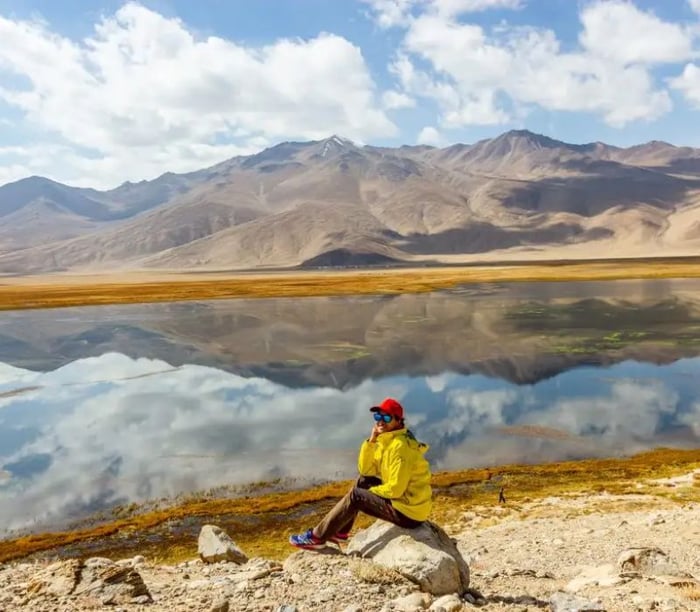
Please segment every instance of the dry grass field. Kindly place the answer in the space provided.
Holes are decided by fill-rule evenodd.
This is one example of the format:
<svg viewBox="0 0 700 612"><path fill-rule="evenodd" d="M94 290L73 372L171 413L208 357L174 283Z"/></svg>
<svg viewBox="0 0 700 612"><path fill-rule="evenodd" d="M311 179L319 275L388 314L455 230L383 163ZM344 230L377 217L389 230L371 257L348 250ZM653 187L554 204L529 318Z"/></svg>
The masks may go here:
<svg viewBox="0 0 700 612"><path fill-rule="evenodd" d="M114 273L107 275L66 275L14 277L0 277L0 310L169 301L267 297L295 297L416 293L448 288L473 283L537 281L571 281L700 277L700 258L677 259L601 261L587 262L552 262L531 264L399 269L231 273L219 272L185 273L143 272Z"/></svg>

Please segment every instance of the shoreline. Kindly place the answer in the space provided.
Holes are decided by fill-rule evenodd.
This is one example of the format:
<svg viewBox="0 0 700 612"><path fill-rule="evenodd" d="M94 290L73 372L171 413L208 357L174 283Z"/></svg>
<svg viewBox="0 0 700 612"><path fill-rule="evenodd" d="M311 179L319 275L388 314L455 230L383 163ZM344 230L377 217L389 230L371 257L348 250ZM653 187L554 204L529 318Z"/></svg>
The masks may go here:
<svg viewBox="0 0 700 612"><path fill-rule="evenodd" d="M697 612L700 601L700 464L661 449L641 459L601 465L607 476L600 479L588 464L589 486L581 486L584 472L571 463L561 466L559 487L539 480L539 494L496 505L490 500L469 498L469 506L460 506L456 494L450 500L451 513L430 517L442 527L444 540L434 541L427 552L420 543L428 528L414 542L401 542L413 555L392 554L377 530L361 533L372 521L362 521L344 547L329 546L319 551L300 551L285 544L288 533L282 533L286 554L276 557L251 547L234 525L223 525L221 516L209 517L235 540L236 558L226 561L197 559L199 523L191 530L189 543L175 556L164 557L144 548L106 551L92 545L70 558L36 558L0 564L0 605L35 612L50 610L91 611L117 605L121 611L184 612L195 610L214 612L308 612L333 609L346 612L443 610L467 612L477 607L485 612L591 611L604 612ZM460 587L455 582L454 567L444 556L460 559L468 575L468 589L460 570ZM379 545L383 557L362 551L367 539ZM134 538L132 531L119 534L123 542ZM170 533L177 532L177 525L170 525Z"/></svg>
<svg viewBox="0 0 700 612"><path fill-rule="evenodd" d="M364 295L390 295L427 292L470 284L510 282L547 282L700 278L700 257L681 261L677 258L653 258L636 260L555 261L534 263L514 262L477 265L413 268L291 271L201 272L114 272L102 274L61 274L37 276L0 276L0 310L15 310L97 305L245 298L287 298Z"/></svg>
<svg viewBox="0 0 700 612"><path fill-rule="evenodd" d="M282 560L294 551L287 543L288 534L306 528L315 522L344 494L351 481L336 481L308 488L236 497L208 497L205 493L193 494L180 503L158 507L148 503L117 508L110 521L89 525L94 519L87 518L70 531L37 533L0 541L0 564L26 559L62 558L91 556L118 557L140 554L160 561L177 562L195 556L197 534L202 524L214 522L231 533L238 544L253 555ZM514 510L534 501L555 496L575 497L593 494L636 495L642 492L673 504L700 503L700 449L680 449L660 448L628 457L580 460L540 464L510 465L437 473L433 475L434 509L430 519L444 525L454 524L463 513L476 507L485 508L485 518L496 518L506 508ZM675 478L693 471L697 473L691 487L679 497L673 489L645 484L651 480ZM356 528L368 526L372 520L362 516ZM502 487L508 501L502 506L498 500Z"/></svg>

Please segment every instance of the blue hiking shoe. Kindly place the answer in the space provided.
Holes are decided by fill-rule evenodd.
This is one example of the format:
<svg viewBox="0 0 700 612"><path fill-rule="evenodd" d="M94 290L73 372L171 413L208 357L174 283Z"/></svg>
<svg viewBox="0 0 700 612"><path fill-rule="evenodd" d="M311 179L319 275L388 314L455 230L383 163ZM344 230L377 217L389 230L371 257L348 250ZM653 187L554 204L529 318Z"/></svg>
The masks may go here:
<svg viewBox="0 0 700 612"><path fill-rule="evenodd" d="M325 547L325 543L320 540L313 534L313 530L309 529L304 533L290 536L289 541L291 545L301 549L310 550L316 550Z"/></svg>

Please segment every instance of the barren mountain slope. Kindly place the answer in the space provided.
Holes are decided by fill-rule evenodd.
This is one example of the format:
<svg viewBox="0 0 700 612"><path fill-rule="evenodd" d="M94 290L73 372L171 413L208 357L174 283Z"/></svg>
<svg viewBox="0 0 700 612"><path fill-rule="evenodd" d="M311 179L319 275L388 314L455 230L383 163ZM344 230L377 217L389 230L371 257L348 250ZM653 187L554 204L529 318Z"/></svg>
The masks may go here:
<svg viewBox="0 0 700 612"><path fill-rule="evenodd" d="M687 147L676 147L668 143L657 141L647 143L623 149L618 149L612 153L611 158L622 163L643 167L654 168L668 173L681 175L700 176L700 150Z"/></svg>
<svg viewBox="0 0 700 612"><path fill-rule="evenodd" d="M49 200L39 199L30 202L21 208L0 217L0 252L10 252L40 244L44 244L63 240L94 231L101 227L104 222L95 221L75 213Z"/></svg>
<svg viewBox="0 0 700 612"><path fill-rule="evenodd" d="M243 268L267 266L368 264L397 260L463 260L473 257L593 257L604 251L611 256L695 253L700 246L697 214L700 204L700 176L691 172L700 158L700 151L655 142L623 150L600 143L571 145L525 131L511 131L491 140L439 149L428 147L361 147L336 136L318 142L285 142L252 156L235 158L188 176L167 174L151 182L124 185L113 191L76 190L42 179L29 179L31 188L41 187L39 196L17 183L0 188L0 272L18 273L62 270L154 267L179 268Z"/></svg>
<svg viewBox="0 0 700 612"><path fill-rule="evenodd" d="M206 172L181 175L167 173L152 181L127 182L116 188L108 191L70 187L42 177L32 177L11 183L0 187L0 251L14 250L77 237L132 217L172 200L209 176Z"/></svg>

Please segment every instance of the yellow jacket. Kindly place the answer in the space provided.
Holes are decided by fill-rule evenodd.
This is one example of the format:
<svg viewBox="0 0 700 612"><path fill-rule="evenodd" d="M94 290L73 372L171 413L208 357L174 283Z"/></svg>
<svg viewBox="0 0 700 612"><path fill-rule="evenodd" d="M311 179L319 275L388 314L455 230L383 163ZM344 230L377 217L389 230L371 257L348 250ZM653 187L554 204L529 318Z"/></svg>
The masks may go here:
<svg viewBox="0 0 700 612"><path fill-rule="evenodd" d="M432 505L431 475L429 465L423 455L430 447L417 441L411 432L403 428L398 430L380 434L374 444L365 439L360 449L358 460L358 470L361 475L378 477L382 480L382 484L370 488L369 491L392 501L392 505L407 517L421 522L428 518Z"/></svg>

